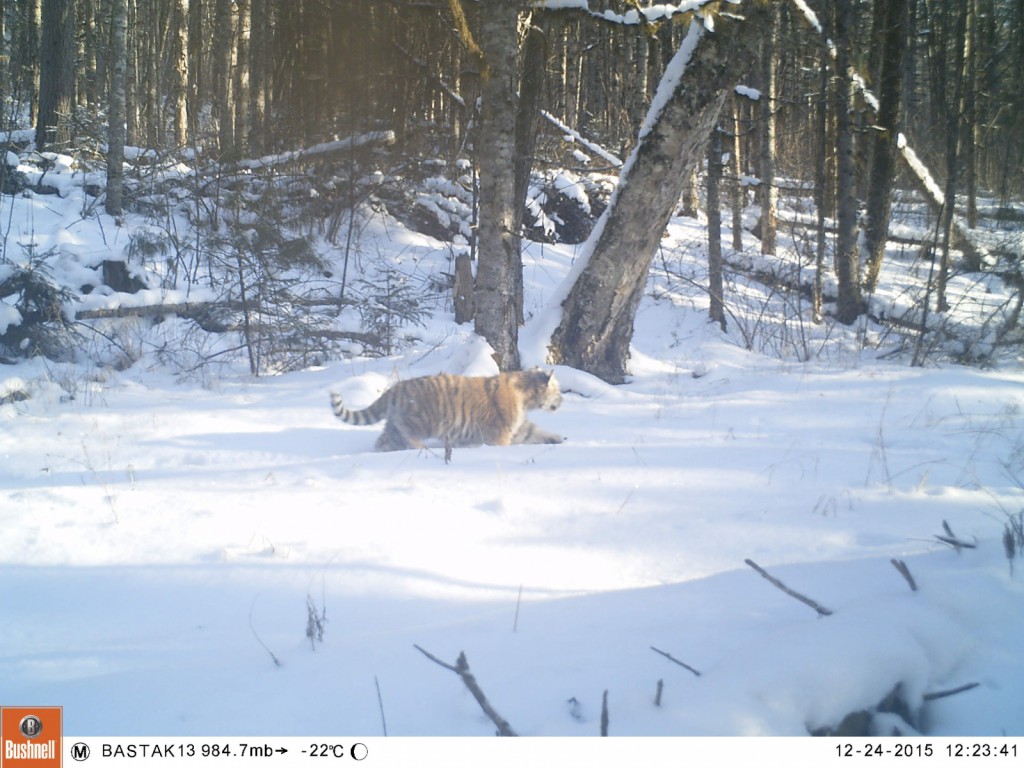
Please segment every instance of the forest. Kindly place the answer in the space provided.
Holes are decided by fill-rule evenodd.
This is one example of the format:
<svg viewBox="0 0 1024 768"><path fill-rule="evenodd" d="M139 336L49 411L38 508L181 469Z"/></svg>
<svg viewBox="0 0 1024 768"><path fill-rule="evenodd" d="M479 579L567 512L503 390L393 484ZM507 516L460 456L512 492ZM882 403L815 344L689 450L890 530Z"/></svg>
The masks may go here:
<svg viewBox="0 0 1024 768"><path fill-rule="evenodd" d="M6 0L2 6L0 87L9 147L34 150L44 174L47 152L70 156L81 169L106 172L94 185L107 213L156 212L157 204L191 207L194 232L137 235L134 256L158 250L169 264L159 270L164 286L206 275L210 287L231 295L209 327L243 327L254 373L260 369L251 334L286 296L311 316L348 301L347 271L356 209L372 201L452 242L451 285L459 321L472 321L504 370L520 367L516 336L523 321L521 237L564 242L586 241L626 161L636 178L623 178L608 217L551 338L550 357L616 381L626 375L636 301L667 221L675 211L732 210L733 250L739 250L742 210L761 206L755 229L763 254L775 254L780 194L814 203L801 225L813 243L807 289L817 322L826 315L848 325L867 314L885 254L891 209L901 191L922 194L935 226L918 244L932 269L927 302L903 330L912 332L949 307L944 288L952 271L990 271L1014 287L1015 302L998 332L1001 341L1015 333L1022 294L1018 248L971 234L980 217L1013 222L1024 182L1024 4L1016 0L852 0L647 3L591 0L372 0ZM334 296L296 296L272 265L317 268L320 239L347 254ZM666 82L672 60L701 26L711 33L673 95ZM535 191L565 169L593 189L594 205ZM410 203L410 178L450 184L446 213ZM713 321L727 322L718 244L707 284ZM315 319L286 333L326 350L336 338ZM260 221L261 240L243 248L241 207ZM394 303L399 321L416 320L412 297ZM660 84L681 118L654 101ZM27 322L5 345L22 344ZM13 165L3 187L19 188ZM633 197L646 186L664 198ZM188 168L171 183L166 167ZM225 265L218 278L208 261Z"/></svg>

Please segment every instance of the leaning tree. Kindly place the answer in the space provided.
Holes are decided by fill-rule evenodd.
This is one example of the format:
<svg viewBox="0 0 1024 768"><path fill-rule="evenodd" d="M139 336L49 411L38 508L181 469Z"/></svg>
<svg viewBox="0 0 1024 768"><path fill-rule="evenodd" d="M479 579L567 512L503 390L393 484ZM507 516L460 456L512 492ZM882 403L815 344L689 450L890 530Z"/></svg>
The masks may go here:
<svg viewBox="0 0 1024 768"><path fill-rule="evenodd" d="M552 362L578 367L615 384L626 376L634 319L651 263L685 184L704 155L728 95L756 63L759 47L779 4L777 0L743 0L741 4L708 2L692 14L688 34L666 70L631 155L621 173L615 194L587 243L583 257L586 261L562 305L561 321L552 336L549 351Z"/></svg>

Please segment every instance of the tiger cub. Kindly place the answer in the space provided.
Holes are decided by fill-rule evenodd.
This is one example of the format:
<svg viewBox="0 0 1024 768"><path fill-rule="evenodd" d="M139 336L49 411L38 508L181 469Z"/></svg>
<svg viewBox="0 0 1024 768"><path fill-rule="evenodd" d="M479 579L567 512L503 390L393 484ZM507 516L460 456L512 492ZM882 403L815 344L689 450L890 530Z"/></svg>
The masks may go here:
<svg viewBox="0 0 1024 768"><path fill-rule="evenodd" d="M423 441L431 438L443 440L446 446L501 445L528 443L561 443L564 438L539 428L526 418L527 411L533 409L556 410L562 401L559 384L552 372L535 369L503 373L492 377L467 377L445 374L415 378L397 382L365 409L354 412L345 408L339 395L331 393L333 413L344 422L355 425L365 425L387 420L384 430L376 442L375 449L381 452L423 447Z"/></svg>

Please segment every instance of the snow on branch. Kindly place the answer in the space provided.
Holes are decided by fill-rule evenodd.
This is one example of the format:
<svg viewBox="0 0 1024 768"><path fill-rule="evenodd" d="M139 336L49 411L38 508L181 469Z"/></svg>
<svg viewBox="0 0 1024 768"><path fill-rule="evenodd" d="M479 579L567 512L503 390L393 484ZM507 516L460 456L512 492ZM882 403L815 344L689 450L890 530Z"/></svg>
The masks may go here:
<svg viewBox="0 0 1024 768"><path fill-rule="evenodd" d="M569 138L574 142L582 145L595 154L601 157L615 167L620 167L624 164L621 159L609 151L597 144L587 139L546 110L542 110L541 113L544 118L553 124Z"/></svg>
<svg viewBox="0 0 1024 768"><path fill-rule="evenodd" d="M678 14L699 13L707 6L718 6L722 0L690 0L680 3L656 3L647 7L631 9L623 14L610 9L598 10L591 8L590 0L534 0L532 7L538 10L574 10L582 12L600 21L625 26L639 26L656 23L671 19ZM728 0L734 4L737 0Z"/></svg>
<svg viewBox="0 0 1024 768"><path fill-rule="evenodd" d="M318 144L304 149L269 155L260 158L240 161L238 165L244 169L257 170L287 164L328 159L336 155L370 145L390 145L396 142L395 132L388 130L371 132L339 140Z"/></svg>

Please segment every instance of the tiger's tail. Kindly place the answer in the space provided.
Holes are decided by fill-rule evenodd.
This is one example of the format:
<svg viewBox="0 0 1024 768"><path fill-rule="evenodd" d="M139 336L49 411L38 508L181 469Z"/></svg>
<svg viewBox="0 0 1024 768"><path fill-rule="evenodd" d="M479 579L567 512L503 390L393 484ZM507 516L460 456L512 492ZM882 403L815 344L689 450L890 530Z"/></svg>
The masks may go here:
<svg viewBox="0 0 1024 768"><path fill-rule="evenodd" d="M365 409L353 411L344 407L341 396L332 392L330 396L332 409L337 418L351 425L368 425L377 423L386 417L387 410L387 393Z"/></svg>

